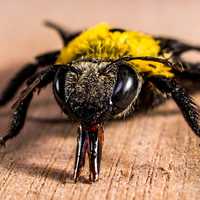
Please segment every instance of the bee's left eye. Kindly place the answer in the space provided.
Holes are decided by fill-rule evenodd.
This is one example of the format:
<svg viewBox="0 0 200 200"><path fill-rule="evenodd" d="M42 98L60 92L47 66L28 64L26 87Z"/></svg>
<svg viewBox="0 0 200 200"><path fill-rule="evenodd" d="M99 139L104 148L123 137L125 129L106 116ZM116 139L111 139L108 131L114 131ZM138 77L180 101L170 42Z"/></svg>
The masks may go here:
<svg viewBox="0 0 200 200"><path fill-rule="evenodd" d="M142 82L135 70L130 66L127 64L125 63L119 66L119 68L116 83L114 87L114 88L111 100L112 102L112 106L113 114L117 114L125 110L137 97L141 89L141 82Z"/></svg>

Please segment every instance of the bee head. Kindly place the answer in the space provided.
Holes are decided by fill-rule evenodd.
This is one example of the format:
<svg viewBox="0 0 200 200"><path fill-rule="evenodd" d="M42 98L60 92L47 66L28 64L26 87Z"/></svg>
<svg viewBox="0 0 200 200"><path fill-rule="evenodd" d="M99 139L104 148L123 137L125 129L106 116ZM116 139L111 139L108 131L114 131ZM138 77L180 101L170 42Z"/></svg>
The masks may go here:
<svg viewBox="0 0 200 200"><path fill-rule="evenodd" d="M66 114L82 123L89 124L95 124L103 122L107 119L119 114L125 111L136 99L138 95L141 88L141 81L138 74L136 72L128 63L122 61L120 62L114 62L98 60L81 59L76 61L72 62L69 66L63 67L57 72L53 86L55 96L58 102Z"/></svg>

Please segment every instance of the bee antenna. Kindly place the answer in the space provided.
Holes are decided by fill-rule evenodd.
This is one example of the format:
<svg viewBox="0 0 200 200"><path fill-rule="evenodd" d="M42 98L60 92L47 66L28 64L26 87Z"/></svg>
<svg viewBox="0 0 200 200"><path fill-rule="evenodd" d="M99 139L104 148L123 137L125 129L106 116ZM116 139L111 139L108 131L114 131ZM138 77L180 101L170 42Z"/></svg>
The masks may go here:
<svg viewBox="0 0 200 200"><path fill-rule="evenodd" d="M130 61L133 60L138 60L151 61L161 63L166 65L170 67L173 67L173 64L167 59L160 58L148 56L137 57L128 56L124 57L123 57L118 60Z"/></svg>

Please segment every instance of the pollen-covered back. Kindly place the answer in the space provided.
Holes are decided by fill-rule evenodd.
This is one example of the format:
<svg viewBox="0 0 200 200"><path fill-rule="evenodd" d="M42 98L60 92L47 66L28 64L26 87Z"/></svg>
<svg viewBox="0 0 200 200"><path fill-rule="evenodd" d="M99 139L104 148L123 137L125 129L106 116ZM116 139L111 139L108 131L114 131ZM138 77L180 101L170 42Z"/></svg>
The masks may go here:
<svg viewBox="0 0 200 200"><path fill-rule="evenodd" d="M158 55L160 50L159 41L157 41L149 35L139 32L130 31L120 32L119 31L113 32L109 31L111 27L107 24L102 23L85 31L73 40L65 47L62 50L56 62L58 64L65 64L70 62L74 59L81 57L94 58L113 59L117 59L124 56L145 56L160 57ZM136 61L130 61L131 66L141 73L146 72L150 75L162 75L166 77L171 77L174 75L169 71L172 69L162 64L150 61L134 60Z"/></svg>

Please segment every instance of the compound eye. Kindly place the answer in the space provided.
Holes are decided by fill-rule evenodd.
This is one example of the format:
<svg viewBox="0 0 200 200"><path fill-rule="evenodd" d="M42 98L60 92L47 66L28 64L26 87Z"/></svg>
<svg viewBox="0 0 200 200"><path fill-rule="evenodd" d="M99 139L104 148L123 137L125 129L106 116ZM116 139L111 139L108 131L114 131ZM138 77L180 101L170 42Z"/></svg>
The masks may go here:
<svg viewBox="0 0 200 200"><path fill-rule="evenodd" d="M65 93L64 88L65 82L66 70L63 69L59 69L55 77L53 85L54 91L54 95L55 93L56 98L60 103L63 102L64 102L65 98Z"/></svg>
<svg viewBox="0 0 200 200"><path fill-rule="evenodd" d="M57 72L53 83L53 89L55 97L58 102L62 107L62 108L67 110L68 105L67 101L69 96L70 91L66 88L73 88L73 86L72 84L77 80L78 74L79 72L75 69L69 66L69 67L64 68L60 68ZM67 81L67 85L66 87L66 83Z"/></svg>
<svg viewBox="0 0 200 200"><path fill-rule="evenodd" d="M119 66L118 71L116 83L114 87L113 93L111 98L113 109L113 114L118 114L126 109L131 103L135 101L141 89L141 86L142 82L135 70L128 64L126 63L124 63Z"/></svg>

